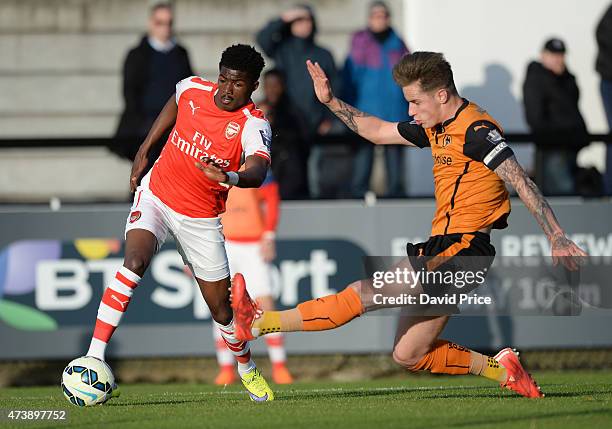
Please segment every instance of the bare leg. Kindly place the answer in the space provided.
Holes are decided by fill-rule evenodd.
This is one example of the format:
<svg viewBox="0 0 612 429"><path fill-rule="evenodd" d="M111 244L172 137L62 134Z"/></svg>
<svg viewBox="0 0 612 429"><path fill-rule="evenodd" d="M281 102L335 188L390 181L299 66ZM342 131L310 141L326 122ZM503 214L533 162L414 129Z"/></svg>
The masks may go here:
<svg viewBox="0 0 612 429"><path fill-rule="evenodd" d="M195 277L201 292L211 312L212 318L218 323L222 325L228 325L232 320L233 313L231 308L229 296L230 296L230 281L229 277L216 281L208 281Z"/></svg>
<svg viewBox="0 0 612 429"><path fill-rule="evenodd" d="M393 358L396 363L412 371L422 359L426 355L432 351L437 339L449 320L449 316L401 316L398 322L393 352Z"/></svg>
<svg viewBox="0 0 612 429"><path fill-rule="evenodd" d="M154 234L146 230L140 229L134 229L127 233L123 266L119 269L111 283L105 291L99 306L93 335L87 355L104 360L107 345L120 322L131 300L134 291L149 265L157 247L157 240Z"/></svg>
<svg viewBox="0 0 612 429"><path fill-rule="evenodd" d="M124 262L123 266L139 276L142 277L147 269L156 250L157 244L157 238L149 231L141 229L129 230L126 237Z"/></svg>

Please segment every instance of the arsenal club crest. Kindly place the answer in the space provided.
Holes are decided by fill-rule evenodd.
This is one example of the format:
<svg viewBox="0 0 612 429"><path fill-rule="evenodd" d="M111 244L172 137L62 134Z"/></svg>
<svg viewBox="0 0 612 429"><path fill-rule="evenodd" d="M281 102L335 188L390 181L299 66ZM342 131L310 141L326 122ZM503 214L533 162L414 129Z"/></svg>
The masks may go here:
<svg viewBox="0 0 612 429"><path fill-rule="evenodd" d="M233 138L239 133L240 129L240 125L238 123L231 121L233 122L229 122L225 130L225 136L228 140Z"/></svg>
<svg viewBox="0 0 612 429"><path fill-rule="evenodd" d="M142 211L135 211L130 214L129 222L132 223L133 223L139 219L140 219L142 213L140 212Z"/></svg>

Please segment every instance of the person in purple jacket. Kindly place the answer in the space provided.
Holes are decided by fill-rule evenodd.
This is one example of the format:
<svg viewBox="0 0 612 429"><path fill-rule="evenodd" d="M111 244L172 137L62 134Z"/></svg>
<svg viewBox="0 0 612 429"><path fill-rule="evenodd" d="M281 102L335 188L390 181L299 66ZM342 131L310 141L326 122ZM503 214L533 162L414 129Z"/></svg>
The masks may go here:
<svg viewBox="0 0 612 429"><path fill-rule="evenodd" d="M408 105L404 98L400 87L395 84L392 75L392 68L408 50L401 38L397 35L391 26L391 16L389 7L382 1L374 1L369 5L368 27L353 34L351 42L350 52L346 60L343 73L343 90L345 99L356 108L389 121L403 121L408 119ZM354 167L355 174L352 187L354 197L362 198L369 189L373 158L373 146L367 142L360 142L356 152ZM403 148L399 146L387 146L385 150L387 185L386 196L396 198L404 196L403 181Z"/></svg>

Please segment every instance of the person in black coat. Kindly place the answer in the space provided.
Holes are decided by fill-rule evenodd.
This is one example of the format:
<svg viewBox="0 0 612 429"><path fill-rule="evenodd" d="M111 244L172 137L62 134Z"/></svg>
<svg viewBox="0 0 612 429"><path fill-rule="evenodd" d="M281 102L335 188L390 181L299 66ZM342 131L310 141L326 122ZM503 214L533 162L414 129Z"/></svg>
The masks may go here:
<svg viewBox="0 0 612 429"><path fill-rule="evenodd" d="M284 73L286 81L288 95L291 101L301 113L312 136L317 134L324 135L330 130L332 117L325 106L321 105L316 98L306 66L306 59L319 63L328 76L334 86L337 82L337 71L331 52L315 43L315 37L317 30L315 18L311 7L302 5L286 11L282 16L271 21L257 33L256 40L267 56L273 59L275 63L275 67Z"/></svg>
<svg viewBox="0 0 612 429"><path fill-rule="evenodd" d="M176 82L193 75L187 50L175 42L173 35L173 14L170 4L160 3L151 8L148 26L148 34L143 37L138 46L130 50L125 60L123 70L123 91L125 106L115 136L115 144L111 149L122 157L133 160L138 148L165 104L175 91ZM151 157L151 166L163 146L160 141Z"/></svg>
<svg viewBox="0 0 612 429"><path fill-rule="evenodd" d="M547 41L541 53L541 62L534 61L529 64L523 88L523 95L526 119L534 136L536 147L536 182L545 195L573 195L575 191L576 159L578 150L588 143L586 126L578 107L579 91L575 78L568 70L565 63L566 47L562 40L554 38Z"/></svg>
<svg viewBox="0 0 612 429"><path fill-rule="evenodd" d="M282 200L308 199L307 174L307 157L308 151L303 122L287 96L284 74L277 69L272 69L263 74L263 87L264 99L258 103L258 107L263 110L270 123L273 135L271 148L272 172L279 186L279 192Z"/></svg>
<svg viewBox="0 0 612 429"><path fill-rule="evenodd" d="M312 196L316 197L320 196L321 168L322 147L318 145L317 137L327 135L331 130L335 119L331 112L317 100L306 66L306 59L319 63L328 76L334 89L338 83L337 71L332 54L326 49L316 44L315 39L317 28L316 22L312 8L307 5L300 5L288 10L279 17L272 20L256 34L256 40L266 55L274 60L276 68L280 70L285 76L287 95L304 124L306 144L310 151L304 155L308 157L308 173L309 191Z"/></svg>

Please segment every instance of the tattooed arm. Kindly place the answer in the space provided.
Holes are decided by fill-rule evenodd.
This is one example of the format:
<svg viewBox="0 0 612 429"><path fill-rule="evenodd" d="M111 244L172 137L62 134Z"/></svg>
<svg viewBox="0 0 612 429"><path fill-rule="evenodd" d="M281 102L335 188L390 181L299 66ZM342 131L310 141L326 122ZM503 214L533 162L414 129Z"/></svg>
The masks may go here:
<svg viewBox="0 0 612 429"><path fill-rule="evenodd" d="M395 144L414 145L399 134L397 122L389 122L361 111L334 96L330 85L326 75L318 63L313 63L308 60L307 67L313 81L315 92L319 100L324 104L341 120L354 132L375 144Z"/></svg>
<svg viewBox="0 0 612 429"><path fill-rule="evenodd" d="M515 189L521 199L537 221L546 235L551 245L551 253L556 264L559 260L569 269L573 270L577 269L578 262L575 257L579 257L588 256L585 252L566 236L558 222L550 206L536 185L529 177L517 161L515 157L511 156L505 160L494 170L496 174Z"/></svg>

